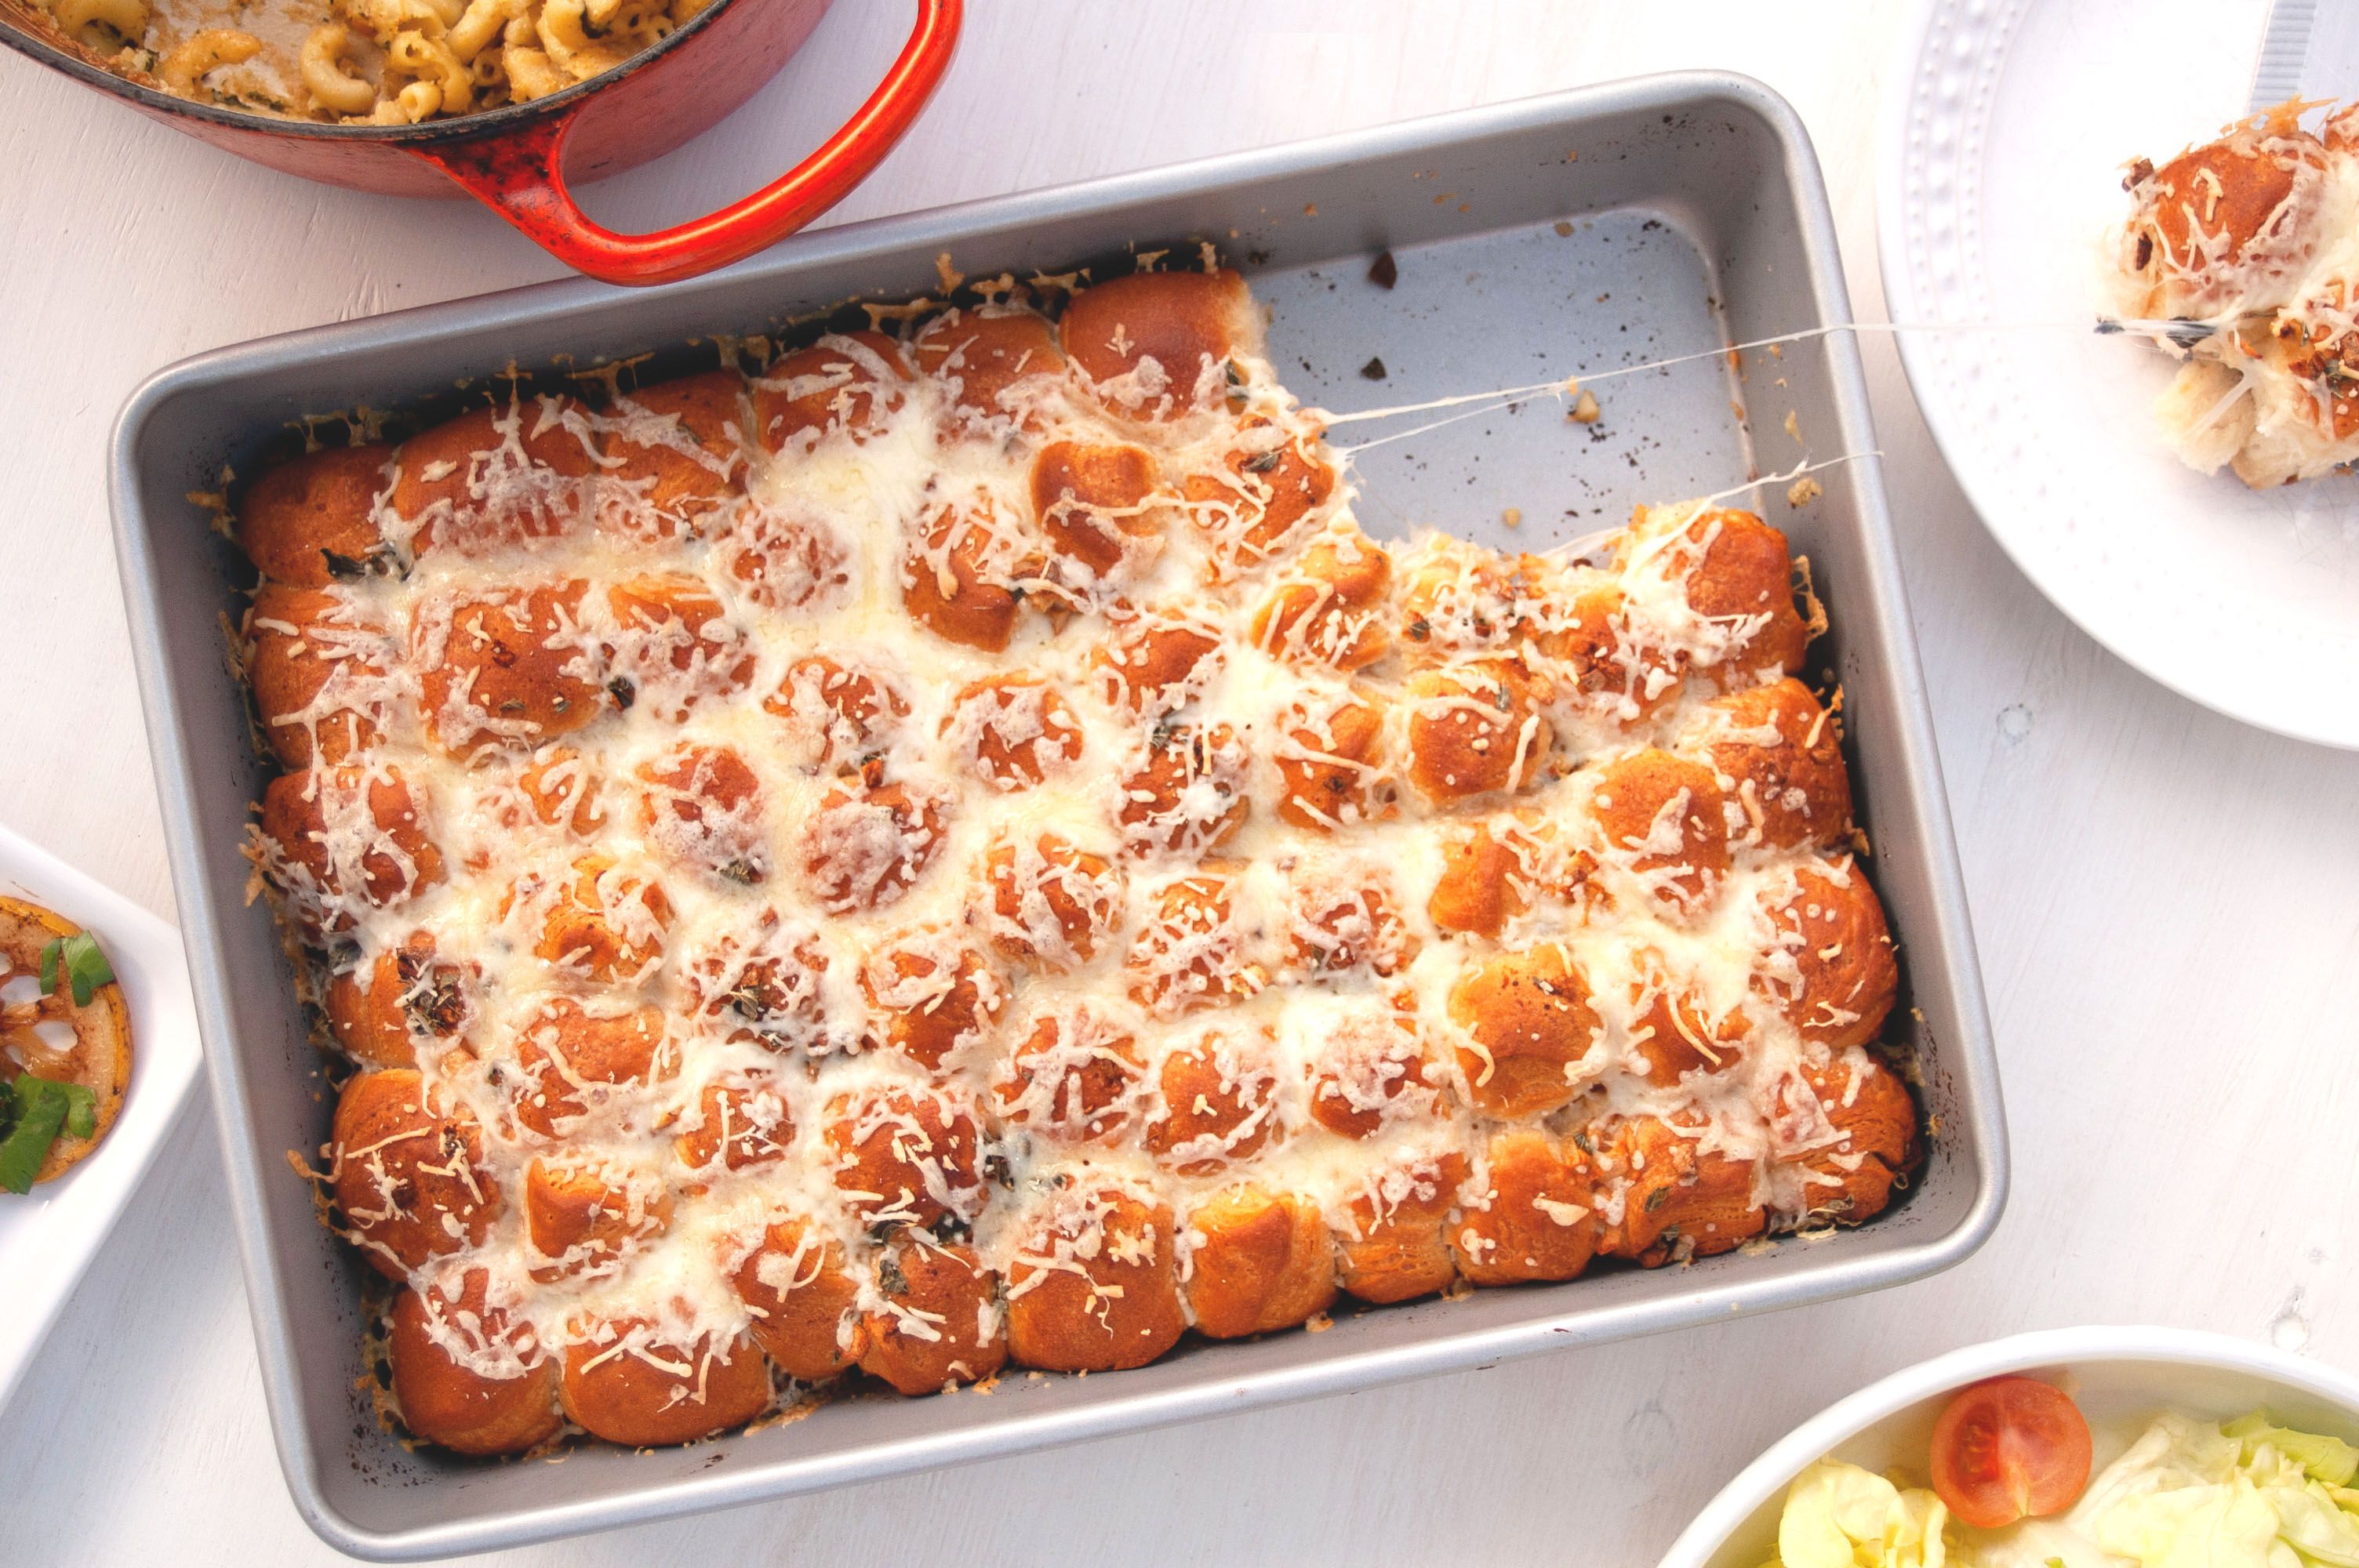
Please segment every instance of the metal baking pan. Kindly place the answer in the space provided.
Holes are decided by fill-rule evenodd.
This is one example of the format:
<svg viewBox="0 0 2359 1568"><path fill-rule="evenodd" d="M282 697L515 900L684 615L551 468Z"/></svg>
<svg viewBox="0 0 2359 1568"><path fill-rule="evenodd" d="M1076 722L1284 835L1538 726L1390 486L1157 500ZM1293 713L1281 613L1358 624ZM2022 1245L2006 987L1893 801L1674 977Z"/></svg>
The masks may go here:
<svg viewBox="0 0 2359 1568"><path fill-rule="evenodd" d="M571 281L325 328L207 354L164 371L133 395L115 431L111 478L117 545L273 1425L297 1507L330 1543L364 1558L433 1558L681 1514L1861 1292L1923 1277L1962 1260L1990 1234L2005 1201L2006 1153L1996 1073L1886 503L1873 456L1827 470L1819 501L1789 509L1779 482L1755 499L1810 557L1833 626L1813 654L1844 689L1858 795L1908 982L1898 1021L1920 1052L1933 1153L1905 1204L1860 1230L1652 1272L1612 1269L1565 1285L1499 1289L1340 1317L1330 1332L1182 1349L1142 1370L1089 1379L1007 1379L991 1398L845 1399L806 1419L678 1450L574 1452L564 1464L484 1465L406 1449L382 1432L364 1391L358 1265L321 1226L285 1153L321 1143L332 1110L266 906L248 903L241 834L262 781L219 629L240 565L191 500L303 416L424 397L467 377L640 353L721 331L760 331L857 297L902 299L936 287L943 253L967 276L1048 269L1136 245L1209 241L1246 271L1271 313L1272 360L1302 399L1342 412L1696 353L1671 367L1595 384L1605 418L1582 427L1545 398L1372 449L1358 460L1362 523L1381 536L1428 521L1488 544L1529 547L1622 522L1633 503L1720 491L1799 458L1874 451L1863 373L1847 333L1729 359L1722 347L1850 319L1832 222L1815 157L1791 108L1751 81L1693 73L1591 88L1362 133L807 234L735 269L661 291L625 294ZM1390 289L1369 278L1372 257L1388 248L1398 273Z"/></svg>

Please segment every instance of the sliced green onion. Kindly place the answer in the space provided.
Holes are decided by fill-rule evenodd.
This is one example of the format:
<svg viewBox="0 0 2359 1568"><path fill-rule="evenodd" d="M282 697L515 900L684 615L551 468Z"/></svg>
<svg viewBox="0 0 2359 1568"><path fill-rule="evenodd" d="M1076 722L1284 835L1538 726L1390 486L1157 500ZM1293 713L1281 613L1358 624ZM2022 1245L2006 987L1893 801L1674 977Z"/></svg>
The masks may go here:
<svg viewBox="0 0 2359 1568"><path fill-rule="evenodd" d="M27 1074L17 1076L8 1097L15 1113L14 1125L0 1141L0 1189L22 1195L30 1191L36 1174L61 1131L83 1139L95 1134L95 1097L86 1087L52 1081Z"/></svg>
<svg viewBox="0 0 2359 1568"><path fill-rule="evenodd" d="M94 937L85 932L68 937L53 937L42 947L39 963L39 983L42 995L53 995L57 992L61 968L77 1006L88 1006L99 987L114 982L115 975Z"/></svg>
<svg viewBox="0 0 2359 1568"><path fill-rule="evenodd" d="M86 1140L94 1136L96 1130L96 1097L86 1086L68 1084L65 1087L68 1098L69 1107L66 1121L66 1133L76 1139Z"/></svg>

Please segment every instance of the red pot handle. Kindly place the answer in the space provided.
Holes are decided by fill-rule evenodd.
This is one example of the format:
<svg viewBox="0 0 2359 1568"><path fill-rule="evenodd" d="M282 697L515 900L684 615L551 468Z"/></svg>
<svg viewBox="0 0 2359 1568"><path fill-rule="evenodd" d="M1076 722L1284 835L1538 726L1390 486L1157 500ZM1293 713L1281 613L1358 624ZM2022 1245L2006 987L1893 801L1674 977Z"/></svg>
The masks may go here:
<svg viewBox="0 0 2359 1568"><path fill-rule="evenodd" d="M950 61L960 32L963 0L919 0L916 27L887 75L849 122L802 163L762 189L714 212L663 231L622 235L593 222L575 203L562 174L565 147L580 106L506 135L462 144L409 148L482 200L545 250L582 274L615 285L654 285L700 275L760 252L834 205L873 170L905 134L930 98Z"/></svg>

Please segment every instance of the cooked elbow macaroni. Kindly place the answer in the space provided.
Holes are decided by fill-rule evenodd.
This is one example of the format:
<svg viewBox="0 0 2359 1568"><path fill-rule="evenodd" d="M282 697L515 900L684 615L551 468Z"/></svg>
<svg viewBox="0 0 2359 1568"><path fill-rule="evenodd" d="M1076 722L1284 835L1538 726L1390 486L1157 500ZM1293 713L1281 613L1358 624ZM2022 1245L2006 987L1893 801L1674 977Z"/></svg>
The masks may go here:
<svg viewBox="0 0 2359 1568"><path fill-rule="evenodd" d="M353 36L343 24L327 24L312 29L300 48L299 61L302 81L315 105L338 115L366 115L373 112L377 101L377 89L370 81L349 72L345 66L352 50Z"/></svg>
<svg viewBox="0 0 2359 1568"><path fill-rule="evenodd" d="M704 10L711 0L45 0L59 29L118 69L142 75L179 96L235 109L311 121L400 124L542 97L615 67Z"/></svg>
<svg viewBox="0 0 2359 1568"><path fill-rule="evenodd" d="M158 67L158 75L173 92L193 96L201 78L220 67L243 63L260 51L262 42L252 34L231 29L207 29L181 43Z"/></svg>

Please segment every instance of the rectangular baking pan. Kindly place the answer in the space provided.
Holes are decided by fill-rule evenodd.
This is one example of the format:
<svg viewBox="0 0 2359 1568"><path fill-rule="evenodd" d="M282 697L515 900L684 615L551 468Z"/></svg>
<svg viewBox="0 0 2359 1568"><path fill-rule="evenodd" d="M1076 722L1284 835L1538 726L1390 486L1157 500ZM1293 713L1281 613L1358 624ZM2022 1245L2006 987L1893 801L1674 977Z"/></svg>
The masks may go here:
<svg viewBox="0 0 2359 1568"><path fill-rule="evenodd" d="M1818 501L1789 509L1782 481L1746 499L1791 533L1833 618L1813 657L1843 688L1860 806L1908 981L1897 1023L1919 1050L1933 1152L1905 1204L1862 1229L1653 1272L1603 1269L1589 1279L1342 1315L1329 1332L1180 1350L1144 1370L1088 1379L1008 1379L990 1397L843 1400L806 1419L682 1449L637 1454L594 1446L559 1464L483 1465L408 1450L380 1431L362 1379L359 1266L322 1227L285 1156L322 1141L331 1108L266 905L248 903L241 835L262 781L220 630L241 566L191 500L303 416L403 403L514 366L588 365L725 331L762 331L859 297L898 300L938 287L938 257L970 276L1049 269L1137 245L1210 242L1246 272L1271 313L1271 359L1303 400L1342 412L1692 354L1681 364L1592 384L1605 417L1583 427L1545 397L1372 449L1357 460L1363 524L1382 537L1425 521L1490 545L1526 548L1620 524L1633 503L1716 492L1799 459L1875 451L1855 344L1842 332L1730 360L1723 346L1850 319L1823 185L1799 118L1767 89L1734 75L1685 74L1601 86L1356 134L810 233L734 270L657 292L625 293L571 281L324 328L211 353L163 371L132 396L115 431L111 484L119 556L276 1441L298 1509L337 1548L370 1559L430 1558L648 1520L1861 1292L1922 1277L1962 1260L1990 1234L2005 1201L2006 1155L1998 1086L1920 674L1875 458L1828 469ZM1388 248L1398 274L1390 289L1369 277L1372 258ZM1401 426L1339 427L1353 441Z"/></svg>

